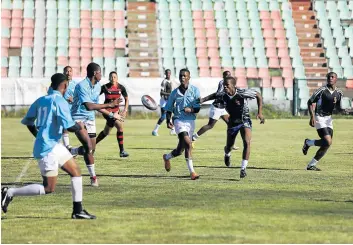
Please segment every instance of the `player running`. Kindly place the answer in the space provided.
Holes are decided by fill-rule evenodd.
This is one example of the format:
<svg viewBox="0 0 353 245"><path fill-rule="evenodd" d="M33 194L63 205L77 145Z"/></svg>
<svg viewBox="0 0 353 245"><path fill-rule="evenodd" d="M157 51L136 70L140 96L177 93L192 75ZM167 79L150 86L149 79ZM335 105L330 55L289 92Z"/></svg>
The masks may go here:
<svg viewBox="0 0 353 245"><path fill-rule="evenodd" d="M316 166L319 161L326 153L332 143L333 132L332 113L336 106L340 111L344 111L341 107L341 101L343 94L341 90L337 89L336 85L337 79L337 74L333 72L327 73L327 84L324 86L316 90L307 102L310 115L310 119L309 124L311 127L315 127L320 138L320 140L315 140L305 139L302 151L305 156L311 146L316 146L320 147L313 158L307 166L306 170L322 171L318 168ZM313 110L313 103L316 103L315 114Z"/></svg>
<svg viewBox="0 0 353 245"><path fill-rule="evenodd" d="M192 159L192 145L191 136L193 133L195 126L196 115L200 110L200 93L198 88L190 84L189 85L190 75L190 71L186 69L180 69L179 78L181 85L177 88L173 90L165 107L167 122L167 127L171 129L175 126L175 130L178 136L179 141L176 149L167 154L162 155L165 165L165 169L169 172L171 168L170 159L179 156L185 149L185 158L192 181L198 179L199 175L194 171ZM171 117L172 113L174 114L173 118L173 122L171 122Z"/></svg>
<svg viewBox="0 0 353 245"><path fill-rule="evenodd" d="M109 118L121 121L123 121L123 117L119 114L115 114L105 109L108 108L116 108L119 104L120 100L115 100L107 104L99 104L99 98L101 90L101 86L99 82L101 79L101 69L99 65L95 63L90 63L87 67L87 77L82 81L77 84L74 93L73 104L71 111L73 119L86 129L91 140L91 151L85 151L84 147L72 148L71 153L75 155L79 154L84 156L84 159L90 175L91 185L97 187L98 185L98 180L95 171L94 159L93 155L96 147L96 133L95 114L94 110L98 111Z"/></svg>
<svg viewBox="0 0 353 245"><path fill-rule="evenodd" d="M105 99L104 103L106 104L118 99L119 99L123 96L125 103L124 110L120 111L119 107L109 108L106 110L115 114L120 114L124 119L127 113L129 104L128 95L125 87L118 83L118 77L116 72L112 71L109 75L109 83L102 86L100 93L105 95ZM97 138L96 143L97 144L105 138L109 134L113 127L117 127L117 133L116 135L120 151L120 157L127 157L130 155L124 150L123 139L123 121L116 120L107 116L103 114L103 116L106 120L106 124L104 129L99 134Z"/></svg>
<svg viewBox="0 0 353 245"><path fill-rule="evenodd" d="M39 98L31 105L28 112L21 122L26 126L36 139L34 144L33 155L37 159L43 180L43 184L32 184L17 188L2 187L2 200L1 204L3 212L6 213L9 205L15 196L30 196L50 194L54 191L56 186L59 167L71 176L71 182L73 205L72 219L95 219L96 217L83 209L82 204L82 178L79 167L76 163L71 154L59 141L62 136L62 128L75 133L84 144L85 148L89 150L88 144L89 140L87 132L79 124L74 122L71 116L68 104L63 97L68 85L67 77L63 74L58 73L51 76L51 86L53 90L51 94Z"/></svg>
<svg viewBox="0 0 353 245"><path fill-rule="evenodd" d="M229 116L226 110L225 109L224 101L220 99L215 99L210 108L209 115L209 120L208 124L201 127L197 133L193 134L192 139L193 143L203 134L209 130L211 130L215 125L221 117L226 124L228 121ZM223 78L224 79L219 82L218 87L216 93L220 93L223 92L224 86L223 87L223 82L226 77L231 77L231 73L228 71L224 71L223 74ZM234 151L240 148L236 146L233 146Z"/></svg>
<svg viewBox="0 0 353 245"><path fill-rule="evenodd" d="M228 167L232 166L230 160L232 147L239 131L242 137L244 149L243 150L240 174L240 178L246 178L246 167L247 167L250 154L250 145L252 133L252 122L249 114L248 99L257 99L258 109L257 119L260 119L260 125L265 122L264 116L262 114L262 98L260 94L254 90L250 89L240 89L236 88L236 79L232 77L226 77L224 80L224 92L220 93L214 93L200 100L202 103L209 100L216 99L220 99L224 101L226 110L229 114L226 145L224 148L225 153L224 160L226 166Z"/></svg>
<svg viewBox="0 0 353 245"><path fill-rule="evenodd" d="M171 73L170 69L166 69L168 70L165 70L165 79L162 81L161 86L160 97L161 95L160 104L161 112L161 116L158 121L152 133L153 136L158 136L158 130L163 121L165 120L166 116L166 112L164 108L167 102L169 97L172 90L172 84L170 80L171 74ZM171 135L176 134L174 128L170 130L170 133Z"/></svg>

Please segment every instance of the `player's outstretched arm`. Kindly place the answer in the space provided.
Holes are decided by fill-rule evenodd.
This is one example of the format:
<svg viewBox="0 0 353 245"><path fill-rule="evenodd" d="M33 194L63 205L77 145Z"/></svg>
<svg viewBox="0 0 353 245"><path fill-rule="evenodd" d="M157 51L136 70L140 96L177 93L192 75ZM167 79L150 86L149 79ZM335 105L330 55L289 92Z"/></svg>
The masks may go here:
<svg viewBox="0 0 353 245"><path fill-rule="evenodd" d="M207 101L216 99L216 93L213 93L205 97L200 99L200 104L201 104Z"/></svg>
<svg viewBox="0 0 353 245"><path fill-rule="evenodd" d="M309 99L307 103L309 114L310 116L309 125L312 127L316 126L315 125L314 108L313 104L312 99Z"/></svg>
<svg viewBox="0 0 353 245"><path fill-rule="evenodd" d="M121 115L117 113L109 112L108 110L104 109L99 109L101 110L97 110L104 115L110 117L108 118L114 119L119 121L124 122L124 117Z"/></svg>
<svg viewBox="0 0 353 245"><path fill-rule="evenodd" d="M99 104L88 102L83 103L87 110L91 111L94 110L99 110L109 108L113 108L117 107L122 100L120 99L118 99L106 104Z"/></svg>
<svg viewBox="0 0 353 245"><path fill-rule="evenodd" d="M265 119L262 113L263 103L262 97L260 93L256 92L256 96L258 107L258 111L257 118L260 119L260 124L264 124L265 123Z"/></svg>

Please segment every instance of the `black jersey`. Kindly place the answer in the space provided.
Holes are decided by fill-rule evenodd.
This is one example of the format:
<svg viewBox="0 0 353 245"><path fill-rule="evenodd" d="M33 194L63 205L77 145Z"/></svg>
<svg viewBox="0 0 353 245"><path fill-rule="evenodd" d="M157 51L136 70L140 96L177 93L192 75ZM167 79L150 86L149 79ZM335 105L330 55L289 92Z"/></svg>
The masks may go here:
<svg viewBox="0 0 353 245"><path fill-rule="evenodd" d="M224 101L220 98L222 97L218 96L217 97L212 104L215 107L220 109L224 109L225 108ZM222 94L224 89L223 82L223 80L221 80L218 85L218 87L216 93L217 94Z"/></svg>
<svg viewBox="0 0 353 245"><path fill-rule="evenodd" d="M161 93L162 91L166 93L171 93L172 89L172 86L170 81L166 79L164 79L161 84ZM168 100L169 96L170 95L164 95L160 94L161 98L165 99L163 100Z"/></svg>
<svg viewBox="0 0 353 245"><path fill-rule="evenodd" d="M229 122L228 127L232 127L238 124L245 122L250 119L249 109L248 104L248 99L255 99L256 97L257 92L255 90L249 89L236 89L236 92L234 96L231 96L225 93L218 93L219 98L223 100L224 102L225 108L229 115Z"/></svg>
<svg viewBox="0 0 353 245"><path fill-rule="evenodd" d="M310 98L309 101L312 103L316 103L315 114L319 116L330 116L337 105L340 106L341 98L342 100L343 95L342 91L335 88L335 90L331 91L327 86L323 86L316 90Z"/></svg>

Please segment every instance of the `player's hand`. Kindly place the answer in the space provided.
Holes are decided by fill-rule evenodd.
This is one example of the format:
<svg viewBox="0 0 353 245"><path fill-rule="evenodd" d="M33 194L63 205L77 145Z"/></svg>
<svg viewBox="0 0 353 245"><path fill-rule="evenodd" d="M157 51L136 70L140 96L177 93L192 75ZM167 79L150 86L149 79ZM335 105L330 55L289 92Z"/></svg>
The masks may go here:
<svg viewBox="0 0 353 245"><path fill-rule="evenodd" d="M109 107L111 108L115 108L115 107L119 106L119 105L122 100L120 99L121 98L117 99L109 103Z"/></svg>
<svg viewBox="0 0 353 245"><path fill-rule="evenodd" d="M126 118L127 113L128 112L124 110L118 113L124 118Z"/></svg>
<svg viewBox="0 0 353 245"><path fill-rule="evenodd" d="M121 122L124 122L124 117L118 113L114 113L114 119Z"/></svg>
<svg viewBox="0 0 353 245"><path fill-rule="evenodd" d="M316 123L315 117L311 117L309 123L309 124L311 127L315 127L315 121Z"/></svg>
<svg viewBox="0 0 353 245"><path fill-rule="evenodd" d="M171 122L170 121L167 125L168 128L171 129L174 127L173 123Z"/></svg>
<svg viewBox="0 0 353 245"><path fill-rule="evenodd" d="M188 107L185 107L184 110L186 113L192 113L192 108Z"/></svg>
<svg viewBox="0 0 353 245"><path fill-rule="evenodd" d="M257 119L260 119L260 124L264 124L265 123L265 119L263 115L261 113L257 115Z"/></svg>
<svg viewBox="0 0 353 245"><path fill-rule="evenodd" d="M73 97L71 95L68 99L68 102L71 103L73 102Z"/></svg>

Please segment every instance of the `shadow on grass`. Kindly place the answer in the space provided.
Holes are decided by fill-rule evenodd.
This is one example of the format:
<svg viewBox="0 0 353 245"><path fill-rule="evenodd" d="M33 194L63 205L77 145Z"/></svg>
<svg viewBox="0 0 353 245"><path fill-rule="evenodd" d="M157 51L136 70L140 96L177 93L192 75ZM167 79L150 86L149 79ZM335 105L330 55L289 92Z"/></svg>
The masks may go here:
<svg viewBox="0 0 353 245"><path fill-rule="evenodd" d="M353 203L353 200L338 200L324 199L318 199L314 201L325 202L330 202L345 203Z"/></svg>
<svg viewBox="0 0 353 245"><path fill-rule="evenodd" d="M34 159L34 157L22 156L1 156L1 159Z"/></svg>
<svg viewBox="0 0 353 245"><path fill-rule="evenodd" d="M265 170L269 170L282 171L288 171L303 170L301 169L291 169L277 168L273 168L257 167L247 167L247 169ZM228 168L235 169L240 169L240 166L233 166L229 167L223 166L205 166L197 165L193 167L203 168L218 169L230 169Z"/></svg>

